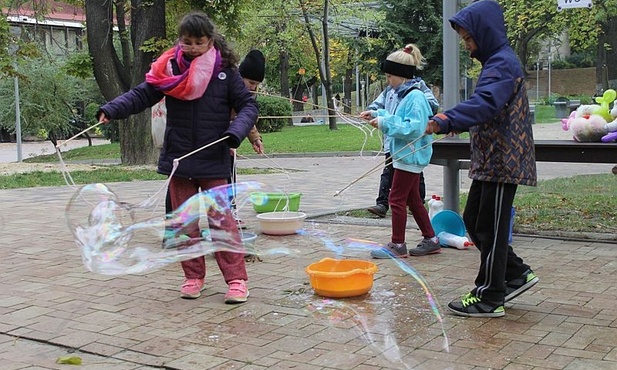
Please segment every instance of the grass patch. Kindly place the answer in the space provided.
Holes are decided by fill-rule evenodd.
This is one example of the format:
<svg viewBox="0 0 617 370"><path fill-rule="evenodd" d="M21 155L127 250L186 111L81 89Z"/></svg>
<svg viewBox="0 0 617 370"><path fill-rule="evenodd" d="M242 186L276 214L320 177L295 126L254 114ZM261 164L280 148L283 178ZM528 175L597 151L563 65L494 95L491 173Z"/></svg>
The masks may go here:
<svg viewBox="0 0 617 370"><path fill-rule="evenodd" d="M556 111L554 105L535 105L535 120L537 124L546 123L554 123L560 120L556 116Z"/></svg>
<svg viewBox="0 0 617 370"><path fill-rule="evenodd" d="M515 224L531 227L538 230L561 230L573 232L588 232L617 233L617 196L617 178L611 174L603 174L601 175L581 175L568 178L560 178L541 181L536 188L522 186L518 188L517 195L515 199L516 215Z"/></svg>
<svg viewBox="0 0 617 370"><path fill-rule="evenodd" d="M124 166L108 166L110 167L100 168L90 171L71 171L70 174L75 184L104 183L157 180L162 180L167 177L157 173L152 169L134 169ZM0 184L0 189L28 188L32 187L51 186L62 186L67 184L62 173L54 171L35 171L27 173L2 176L2 181Z"/></svg>
<svg viewBox="0 0 617 370"><path fill-rule="evenodd" d="M112 160L120 160L120 148L119 143L112 143L110 144L88 146L77 148L61 152L62 159L69 162L73 161ZM42 155L24 159L23 162L30 163L54 163L59 162L58 154L54 153L52 154Z"/></svg>
<svg viewBox="0 0 617 370"><path fill-rule="evenodd" d="M267 154L278 153L307 153L341 151L350 151L357 152L366 138L366 145L364 150L380 150L382 144L380 135L377 130L373 131L373 135L366 137L362 131L352 125L346 124L339 124L337 130L330 130L328 125L302 126L287 126L280 132L268 133L262 134L266 151ZM239 153L245 155L254 154L253 150L249 143L245 140L239 148Z"/></svg>
<svg viewBox="0 0 617 370"><path fill-rule="evenodd" d="M521 230L554 231L562 231L588 233L608 233L617 234L617 198L611 194L617 194L617 178L610 173L600 175L581 175L568 178L560 178L540 181L537 187L519 186L516 194L514 205L516 209L514 232ZM361 218L375 218L375 216L364 209L358 209L345 212L345 216ZM467 193L460 193L460 205L461 215L467 200Z"/></svg>
<svg viewBox="0 0 617 370"><path fill-rule="evenodd" d="M84 170L70 171L71 178L78 185L94 183L102 183L125 182L159 180L164 180L168 176L158 174L155 169L116 165L111 166L99 166L92 170L82 171ZM1 176L0 189L6 189L25 188L49 186L62 186L67 184L61 172L55 171L34 171L26 173ZM244 168L238 168L238 175L266 174L280 173L280 169Z"/></svg>

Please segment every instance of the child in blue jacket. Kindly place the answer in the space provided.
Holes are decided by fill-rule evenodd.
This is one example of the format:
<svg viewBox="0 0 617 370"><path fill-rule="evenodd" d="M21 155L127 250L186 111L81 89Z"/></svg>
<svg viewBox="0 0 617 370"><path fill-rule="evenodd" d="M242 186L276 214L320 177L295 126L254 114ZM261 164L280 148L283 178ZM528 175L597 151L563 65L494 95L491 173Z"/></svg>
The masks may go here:
<svg viewBox="0 0 617 370"><path fill-rule="evenodd" d="M419 76L415 76L414 78L399 86L395 89L388 85L373 102L367 106L367 110L360 113L360 117L366 119L371 119L371 111L380 109L384 109L390 113L394 112L400 101L411 88L418 88L424 93L431 107L434 114L438 112L439 104L431 90ZM378 196L375 201L375 205L367 208L367 211L381 218L385 218L389 207L388 200L391 187L394 170L389 149L391 140L388 136L384 135L383 140L383 150L385 157L385 163L384 168L380 177L380 182L378 192ZM419 192L422 200L424 200L426 195L426 190L423 172L420 172L420 179ZM408 44L405 48L410 49L412 44Z"/></svg>
<svg viewBox="0 0 617 370"><path fill-rule="evenodd" d="M384 109L370 112L374 118L368 123L382 131L384 135L390 138L389 146L394 172L389 199L389 203L392 213L392 234L391 241L385 247L371 252L372 258L407 257L408 253L405 236L408 206L423 236L417 247L408 252L413 256L417 256L440 252L441 248L436 237L419 191L420 175L425 167L429 164L432 154L432 136L424 134L427 120L433 115L431 106L415 77L416 69L422 68L424 59L417 46L410 44L403 49L390 54L386 59L382 67L389 85L396 91L404 90L401 100L391 113Z"/></svg>

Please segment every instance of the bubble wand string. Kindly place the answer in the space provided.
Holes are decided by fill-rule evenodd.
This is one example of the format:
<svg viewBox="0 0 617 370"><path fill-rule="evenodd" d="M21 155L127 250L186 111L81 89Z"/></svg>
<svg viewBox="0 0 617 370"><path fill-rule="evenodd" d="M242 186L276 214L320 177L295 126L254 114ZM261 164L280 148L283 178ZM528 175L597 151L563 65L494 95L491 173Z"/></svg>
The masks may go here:
<svg viewBox="0 0 617 370"><path fill-rule="evenodd" d="M181 157L177 158L172 161L177 162L178 162L194 154L211 146L220 142L227 140L230 136L228 135L221 138L203 146Z"/></svg>
<svg viewBox="0 0 617 370"><path fill-rule="evenodd" d="M299 100L295 99L278 95L275 95L260 91L257 91L256 94L258 94L275 98L282 99L292 102L303 103L303 104L306 102ZM329 107L317 104L312 104L314 108L319 109L323 109L329 111L333 111L336 113L334 109L329 108ZM263 116L259 118L295 118L298 116ZM338 117L338 115L334 115L316 116L314 117L321 117L325 118L334 117ZM345 114L347 115L355 118L355 116L350 114ZM350 106L344 105L348 107Z"/></svg>
<svg viewBox="0 0 617 370"><path fill-rule="evenodd" d="M163 191L163 189L167 188L171 180L179 165L180 161L198 152L229 138L229 135L228 135L214 141L188 153L181 157L177 158L172 161L172 171L168 177L166 181L158 191L151 197L140 204L144 207L149 207L159 203L157 202L150 201L155 197Z"/></svg>
<svg viewBox="0 0 617 370"><path fill-rule="evenodd" d="M336 99L333 98L333 104L335 113L337 118L348 124L349 124L358 129L364 134L364 141L360 150L360 157L364 158L363 152L368 142L368 138L373 136L373 132L377 129L373 128L365 122L360 121L356 118L349 117L340 110L337 103ZM375 157L379 156L382 152L383 147L373 156ZM380 134L382 132L376 131Z"/></svg>
<svg viewBox="0 0 617 370"><path fill-rule="evenodd" d="M423 135L419 137L405 146L400 149L396 152L389 158L389 162L385 160L362 175L340 190L335 193L334 196L335 197L339 195L343 192L362 179L378 170L381 165L387 165L391 164L394 160L394 154L400 153L399 152L408 147L427 134L423 134ZM421 150L431 145L435 142L442 140L450 135L445 135L442 137L434 140L430 143L420 147L416 149L412 149L412 151L408 153L397 159L398 160L402 159L410 155L415 153L416 151Z"/></svg>
<svg viewBox="0 0 617 370"><path fill-rule="evenodd" d="M69 142L73 140L83 134L90 130L95 128L103 123L104 122L100 121L97 123L76 134L70 138L61 143L56 145L56 148L58 148L65 145Z"/></svg>
<svg viewBox="0 0 617 370"><path fill-rule="evenodd" d="M427 134L423 134L411 142L407 144L396 152L387 160L383 160L374 167L370 169L362 175L340 190L335 193L334 196L335 197L339 195L353 185L367 176L374 172L383 165L389 165L392 161L393 156L408 147L410 147L416 142ZM416 151L411 151L413 152L408 154L414 153ZM418 149L425 148L423 147ZM389 160L389 163L386 162Z"/></svg>

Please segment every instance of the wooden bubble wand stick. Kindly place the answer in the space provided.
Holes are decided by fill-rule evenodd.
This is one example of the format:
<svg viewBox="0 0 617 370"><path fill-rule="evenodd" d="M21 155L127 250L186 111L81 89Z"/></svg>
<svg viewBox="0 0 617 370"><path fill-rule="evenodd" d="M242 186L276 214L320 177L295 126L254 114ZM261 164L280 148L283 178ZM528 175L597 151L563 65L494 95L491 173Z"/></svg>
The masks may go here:
<svg viewBox="0 0 617 370"><path fill-rule="evenodd" d="M336 197L356 183L374 172L382 165L389 165L393 160L394 155L398 153L406 148L410 148L415 142L425 136L427 135L425 134L422 135L406 145L393 154L389 159L389 163L387 159L383 161L356 179L342 189L338 191L333 195ZM419 148L415 149L412 148L412 152L405 154L401 159L409 155L413 154L417 151L425 148L431 145L435 142L439 141L451 135L445 135L442 137L434 140L430 143L423 146Z"/></svg>
<svg viewBox="0 0 617 370"><path fill-rule="evenodd" d="M181 157L177 158L172 161L175 163L177 163L185 158L194 154L211 146L223 141L227 140L230 136L225 136L221 138L203 146Z"/></svg>
<svg viewBox="0 0 617 370"><path fill-rule="evenodd" d="M60 148L60 147L65 145L69 142L82 135L92 129L98 126L104 122L100 121L94 125L89 127L82 131L76 134L70 138L61 143L56 145L56 148Z"/></svg>
<svg viewBox="0 0 617 370"><path fill-rule="evenodd" d="M387 160L383 160L385 161L382 161L378 164L350 183L342 189L338 191L334 194L334 197L336 197L356 183L374 172L383 165L385 165L387 161ZM393 155L398 153L408 147L412 148L411 147L414 143L426 135L427 134L423 134L411 142L407 144L392 155L389 159L391 161L392 161ZM389 165L389 163L386 164Z"/></svg>

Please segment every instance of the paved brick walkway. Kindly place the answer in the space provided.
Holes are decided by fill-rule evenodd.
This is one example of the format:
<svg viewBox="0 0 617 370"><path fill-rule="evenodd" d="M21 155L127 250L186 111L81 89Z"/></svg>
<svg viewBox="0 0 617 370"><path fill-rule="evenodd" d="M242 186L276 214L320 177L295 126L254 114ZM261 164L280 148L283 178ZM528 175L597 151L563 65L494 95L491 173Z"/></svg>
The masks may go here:
<svg viewBox="0 0 617 370"><path fill-rule="evenodd" d="M497 319L470 319L455 317L443 311L443 326L436 320L421 285L409 273L411 267L425 278L438 302L443 305L470 289L480 257L476 250L445 249L441 254L401 261L377 261L379 268L371 294L360 298L344 300L325 300L313 295L303 268L324 257L337 255L326 246L341 245L346 237L386 242L390 234L390 227L306 221L307 236L258 236L257 243L264 261L248 264L251 293L248 303L232 306L222 303L226 287L213 260L208 258L207 288L201 298L191 301L179 299L178 288L183 278L178 263L148 274L112 277L86 272L65 220L65 208L75 189L64 187L0 190L0 349L0 369L66 369L70 365L55 365L56 358L73 352L84 360L83 369L406 369L617 369L617 335L616 244L587 241L583 242L516 236L512 245L541 276L538 285L506 306L506 317ZM245 176L240 180L260 180L289 191L302 191L301 210L313 215L371 205L375 196L378 174L360 182L339 197L331 196L377 163L357 158L275 158L281 167L302 170L285 175ZM109 184L124 201L142 200L160 188L161 182ZM428 171L429 192L440 192L440 169L431 167ZM240 210L251 231L259 230L252 209ZM342 257L367 258L368 249L344 249ZM419 238L419 232L411 225L407 234L410 243ZM290 255L267 253L280 247L297 251ZM257 166L255 161L243 161L241 166Z"/></svg>

